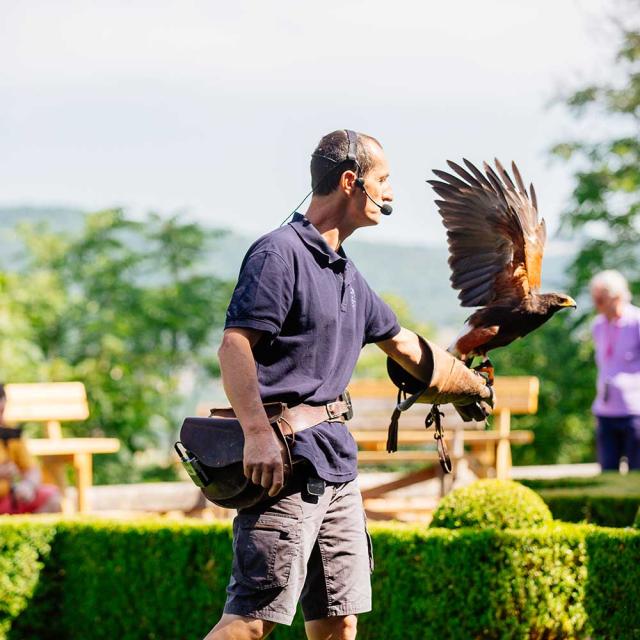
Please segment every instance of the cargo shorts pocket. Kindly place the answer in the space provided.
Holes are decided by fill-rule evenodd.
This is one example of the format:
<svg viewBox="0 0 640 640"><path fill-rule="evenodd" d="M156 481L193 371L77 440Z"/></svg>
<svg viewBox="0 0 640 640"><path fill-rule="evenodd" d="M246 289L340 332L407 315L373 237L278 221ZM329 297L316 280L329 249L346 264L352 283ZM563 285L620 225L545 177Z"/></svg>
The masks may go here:
<svg viewBox="0 0 640 640"><path fill-rule="evenodd" d="M234 523L234 574L239 582L254 589L261 590L287 586L292 565L299 551L301 521L293 516L266 514L259 515L239 514Z"/></svg>

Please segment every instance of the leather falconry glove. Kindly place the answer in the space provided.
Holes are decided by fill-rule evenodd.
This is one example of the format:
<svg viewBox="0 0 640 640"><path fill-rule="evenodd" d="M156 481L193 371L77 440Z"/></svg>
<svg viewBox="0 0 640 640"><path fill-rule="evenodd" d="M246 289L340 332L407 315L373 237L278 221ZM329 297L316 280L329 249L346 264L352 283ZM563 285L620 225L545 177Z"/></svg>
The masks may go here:
<svg viewBox="0 0 640 640"><path fill-rule="evenodd" d="M424 403L441 404L467 405L477 401L492 400L492 390L487 385L486 379L474 370L467 367L463 362L440 347L421 338L426 351L425 355L431 358L431 378L427 382L428 386L419 401Z"/></svg>
<svg viewBox="0 0 640 640"><path fill-rule="evenodd" d="M398 404L398 411L408 409L414 402L433 404L453 404L464 421L477 420L484 420L491 412L493 405L493 389L487 383L487 379L440 347L420 337L426 359L425 368L425 379L421 382L389 357L387 361L387 369L391 379L400 391L410 396Z"/></svg>

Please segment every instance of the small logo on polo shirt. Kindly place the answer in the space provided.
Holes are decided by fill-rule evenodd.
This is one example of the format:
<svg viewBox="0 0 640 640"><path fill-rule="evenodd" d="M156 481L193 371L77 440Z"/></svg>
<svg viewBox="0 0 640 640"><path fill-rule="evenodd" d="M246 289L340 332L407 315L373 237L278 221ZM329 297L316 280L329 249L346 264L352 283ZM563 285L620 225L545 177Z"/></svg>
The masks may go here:
<svg viewBox="0 0 640 640"><path fill-rule="evenodd" d="M356 307L356 298L354 289L351 285L350 290L350 296L352 309L355 309Z"/></svg>

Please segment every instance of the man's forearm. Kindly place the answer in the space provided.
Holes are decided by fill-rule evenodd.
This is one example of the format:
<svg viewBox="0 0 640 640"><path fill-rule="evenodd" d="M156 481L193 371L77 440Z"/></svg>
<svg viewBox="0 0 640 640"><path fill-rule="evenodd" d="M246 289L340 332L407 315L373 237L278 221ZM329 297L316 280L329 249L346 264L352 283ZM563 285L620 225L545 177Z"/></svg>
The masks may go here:
<svg viewBox="0 0 640 640"><path fill-rule="evenodd" d="M222 375L224 390L236 414L245 433L269 429L269 423L260 396L255 364L249 340L240 334L233 334L230 336L226 335L218 352Z"/></svg>
<svg viewBox="0 0 640 640"><path fill-rule="evenodd" d="M426 349L417 334L402 327L400 333L392 339L378 343L377 344L387 355L397 362L407 371L416 378L425 382L429 382L433 373L433 359L430 350Z"/></svg>
<svg viewBox="0 0 640 640"><path fill-rule="evenodd" d="M240 423L245 436L243 459L245 476L255 484L264 487L272 498L280 491L284 483L284 473L283 462L279 444L274 431L269 423L260 395L255 362L252 351L252 347L260 337L256 333L249 330L227 330L218 353L225 391Z"/></svg>

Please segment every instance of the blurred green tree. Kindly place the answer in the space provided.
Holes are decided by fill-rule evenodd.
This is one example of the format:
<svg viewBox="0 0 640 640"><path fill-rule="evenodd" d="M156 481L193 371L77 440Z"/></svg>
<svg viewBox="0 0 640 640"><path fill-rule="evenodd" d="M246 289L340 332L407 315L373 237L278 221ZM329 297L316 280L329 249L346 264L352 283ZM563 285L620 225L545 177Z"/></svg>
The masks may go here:
<svg viewBox="0 0 640 640"><path fill-rule="evenodd" d="M602 139L581 141L573 140L557 144L552 150L556 156L571 163L574 169L574 185L570 205L561 217L561 233L580 239L581 246L569 270L573 294L578 294L584 291L594 273L605 268L614 268L626 273L635 294L640 293L640 141L640 27L631 27L632 22L638 25L640 2L632 0L623 6L631 13L621 17L619 28L621 40L610 77L615 79L608 83L583 87L570 95L566 102L572 113L578 118L596 117L601 121L598 129L602 130L602 122L606 122L609 134Z"/></svg>
<svg viewBox="0 0 640 640"><path fill-rule="evenodd" d="M540 381L539 408L535 415L513 416L513 427L519 429L531 429L535 435L534 443L525 447L513 447L512 452L514 464L522 465L589 462L594 460L593 422L590 411L595 385L595 369L593 363L593 351L586 324L580 317L577 321L568 314L559 314L537 331L513 343L507 348L492 352L491 359L499 375L536 375Z"/></svg>
<svg viewBox="0 0 640 640"><path fill-rule="evenodd" d="M637 0L631 0L622 7L630 13L619 20L620 42L608 83L581 87L566 98L566 105L577 118L596 117L600 125L595 129L609 131L603 139L571 140L555 145L551 153L572 165L574 185L569 205L561 217L560 233L578 243L578 249L568 269L566 285L574 297L584 294L592 275L603 269L614 268L625 273L634 292L640 293L640 29L629 27L634 21L637 26L640 4ZM593 420L590 409L595 387L595 370L589 325L591 315L589 299L584 295L578 301L584 311L578 315L560 314L535 333L492 355L498 373L536 375L541 379L540 406L537 416L515 417L515 427L534 429L536 442L530 447L514 448L514 461L518 464L594 461L595 457Z"/></svg>
<svg viewBox="0 0 640 640"><path fill-rule="evenodd" d="M17 271L0 273L0 321L3 329L0 344L0 379L9 381L66 380L75 379L85 382L91 406L90 432L119 437L123 446L117 459L97 456L95 473L97 482L139 480L142 472L132 459L159 445L166 449L170 435L175 432L180 415L180 377L205 369L209 374L216 373L215 332L220 330L232 285L207 273L206 258L221 231L209 231L196 224L183 222L176 216L166 218L152 213L142 220L133 220L120 210L109 210L87 215L83 231L73 236L30 226L20 229L25 251ZM68 432L87 436L87 426L68 424Z"/></svg>

